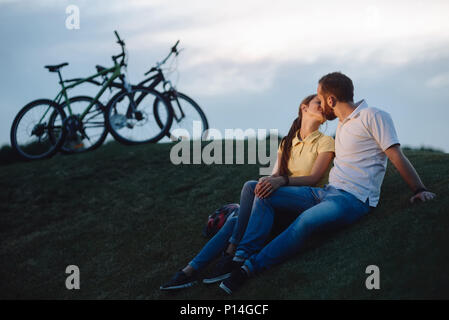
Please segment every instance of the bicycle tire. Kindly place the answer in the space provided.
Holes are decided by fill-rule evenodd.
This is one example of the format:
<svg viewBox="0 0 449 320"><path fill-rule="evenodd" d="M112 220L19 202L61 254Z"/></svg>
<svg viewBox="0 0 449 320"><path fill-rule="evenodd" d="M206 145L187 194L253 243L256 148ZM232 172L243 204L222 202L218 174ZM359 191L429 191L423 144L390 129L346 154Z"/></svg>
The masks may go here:
<svg viewBox="0 0 449 320"><path fill-rule="evenodd" d="M122 90L112 97L108 103L106 109L106 124L109 131L116 141L126 145L132 145L148 143L156 143L166 135L171 126L173 119L173 113L170 105L164 100L162 95L158 92L144 87L134 86L130 89L132 93L128 93L126 90ZM135 113L141 112L145 115L147 114L143 111L143 107L139 109L139 107L143 100L150 95L156 100L162 100L167 114L165 122L160 126L154 121L155 123L153 127L157 128L157 134L149 138L136 140L126 137L124 133L119 132L122 128L127 127L133 119L130 118L128 114L130 106L126 106L122 106L122 113L119 113L117 104L123 102L126 98L133 99L137 94L138 98L135 102L137 110ZM148 121L156 117L147 115L144 120ZM120 117L121 124L117 125L117 122L114 117ZM143 120L137 120L138 123ZM125 113L124 109L128 109Z"/></svg>
<svg viewBox="0 0 449 320"><path fill-rule="evenodd" d="M14 119L11 128L10 135L11 145L17 154L23 158L29 160L34 160L52 157L58 151L65 140L66 132L63 124L66 118L66 115L64 111L58 104L51 100L47 99L39 99L31 102L24 106L18 113ZM55 141L50 141L49 147L48 151L35 154L31 154L30 150L36 150L40 149L40 145L31 142L23 146L21 146L17 138L19 125L26 114L31 110L40 105L44 106L48 105L49 108L54 108L50 115L55 112L61 116L61 127L60 134ZM25 126L28 132L31 128L32 133L26 133L32 136L37 124L35 124L32 129L30 125ZM41 128L41 130L45 130L45 127ZM49 109L45 115L47 116ZM45 132L40 135L43 136ZM48 138L50 140L50 134Z"/></svg>
<svg viewBox="0 0 449 320"><path fill-rule="evenodd" d="M60 153L69 154L82 153L94 150L101 146L107 137L108 131L106 124L106 109L104 105L98 100L83 120L83 127L87 132L85 124L90 124L89 129L94 127L102 128L99 133L94 135L99 137L93 142L89 139L82 137L81 133L76 133L78 138L77 145L73 145L69 139L69 134L67 131L66 139L65 143L63 143L60 149ZM88 104L94 100L92 97L86 96L76 96L69 99L69 102L72 108L74 108L74 104L78 102L88 102ZM97 112L99 115L103 115L98 119L96 120L100 123L88 123L84 120L93 112ZM66 103L60 105L63 110L67 108ZM86 135L92 137L93 133L89 131L89 135L86 131ZM66 111L66 115L70 114ZM88 144L88 147L83 147ZM83 108L81 112L85 111ZM93 118L91 116L88 120Z"/></svg>
<svg viewBox="0 0 449 320"><path fill-rule="evenodd" d="M176 94L178 99L184 100L199 114L202 124L202 134L201 136L203 137L205 133L209 128L209 126L207 118L205 114L201 108L193 99L182 93L181 92L177 92ZM158 109L157 105L155 105L154 108L154 112L158 125L162 125L159 118ZM173 141L175 141L179 139L179 138L174 136L171 132L171 128L170 131L165 135ZM174 114L174 108L177 108L177 106L173 106L171 100L170 103ZM175 117L172 126L176 123ZM183 128L183 125L179 125L180 128ZM204 139L207 139L207 136L205 136ZM192 137L193 135L193 131L191 135ZM188 105L183 105L186 106Z"/></svg>

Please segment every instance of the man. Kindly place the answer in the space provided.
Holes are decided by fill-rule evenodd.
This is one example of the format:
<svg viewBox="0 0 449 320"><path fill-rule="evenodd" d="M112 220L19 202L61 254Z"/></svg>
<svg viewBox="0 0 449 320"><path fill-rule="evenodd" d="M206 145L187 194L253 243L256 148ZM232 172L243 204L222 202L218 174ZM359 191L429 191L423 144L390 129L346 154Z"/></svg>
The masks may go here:
<svg viewBox="0 0 449 320"><path fill-rule="evenodd" d="M262 198L256 197L250 219L244 236L237 248L234 261L242 265L232 272L231 276L220 284L220 288L232 295L249 277L283 261L300 250L306 238L313 233L339 228L353 223L362 217L378 204L381 185L386 171L387 157L392 162L414 194L410 199L413 204L416 200L425 201L435 198L435 194L427 190L414 168L401 150L392 119L388 113L368 106L364 99L354 104L353 97L354 86L350 78L338 71L324 76L319 81L317 93L327 119L331 120L338 117L339 121L336 133L334 166L329 175L329 184L322 188L292 186L292 178L285 176L285 183L288 187L273 188L268 180L262 180L256 188L270 192L270 196ZM299 215L289 227L264 247L273 223L274 212L278 210L294 213Z"/></svg>

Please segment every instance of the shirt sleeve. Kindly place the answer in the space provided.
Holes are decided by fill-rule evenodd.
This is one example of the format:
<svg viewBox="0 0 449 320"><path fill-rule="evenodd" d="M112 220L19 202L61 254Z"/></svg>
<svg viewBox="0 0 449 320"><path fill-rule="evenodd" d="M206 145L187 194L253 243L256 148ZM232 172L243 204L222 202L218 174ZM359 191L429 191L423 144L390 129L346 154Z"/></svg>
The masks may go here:
<svg viewBox="0 0 449 320"><path fill-rule="evenodd" d="M333 138L329 136L323 136L318 143L318 150L317 148L318 154L324 152L335 152L335 142Z"/></svg>
<svg viewBox="0 0 449 320"><path fill-rule="evenodd" d="M387 150L391 146L399 143L395 128L391 116L386 112L380 110L375 113L370 118L368 123L370 132L383 151Z"/></svg>

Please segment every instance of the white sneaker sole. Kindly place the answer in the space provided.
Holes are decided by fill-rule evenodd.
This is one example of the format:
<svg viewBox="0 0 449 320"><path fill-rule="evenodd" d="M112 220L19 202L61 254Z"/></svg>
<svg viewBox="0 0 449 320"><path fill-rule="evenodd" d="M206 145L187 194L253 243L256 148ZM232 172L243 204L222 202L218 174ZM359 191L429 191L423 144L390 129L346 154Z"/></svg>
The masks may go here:
<svg viewBox="0 0 449 320"><path fill-rule="evenodd" d="M232 290L231 290L222 282L219 286L220 288L224 290L227 294L232 295Z"/></svg>
<svg viewBox="0 0 449 320"><path fill-rule="evenodd" d="M161 285L160 290L165 291L181 289L191 287L197 284L197 281L195 281L185 284L176 286L164 287L163 288Z"/></svg>
<svg viewBox="0 0 449 320"><path fill-rule="evenodd" d="M212 284L217 282L222 281L230 277L231 275L231 273L227 273L220 276L213 278L203 279L203 283L206 284Z"/></svg>

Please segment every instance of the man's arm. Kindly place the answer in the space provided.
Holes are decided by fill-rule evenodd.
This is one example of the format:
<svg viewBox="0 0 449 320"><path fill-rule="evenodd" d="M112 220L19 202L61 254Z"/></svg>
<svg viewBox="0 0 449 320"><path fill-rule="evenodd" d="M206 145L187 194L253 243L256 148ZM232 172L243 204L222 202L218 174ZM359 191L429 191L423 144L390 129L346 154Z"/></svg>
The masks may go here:
<svg viewBox="0 0 449 320"><path fill-rule="evenodd" d="M399 172L401 176L408 185L414 194L410 200L412 203L416 200L426 201L434 198L435 194L431 192L427 191L426 187L425 187L415 169L408 159L403 153L398 143L385 150L385 153L391 162Z"/></svg>

